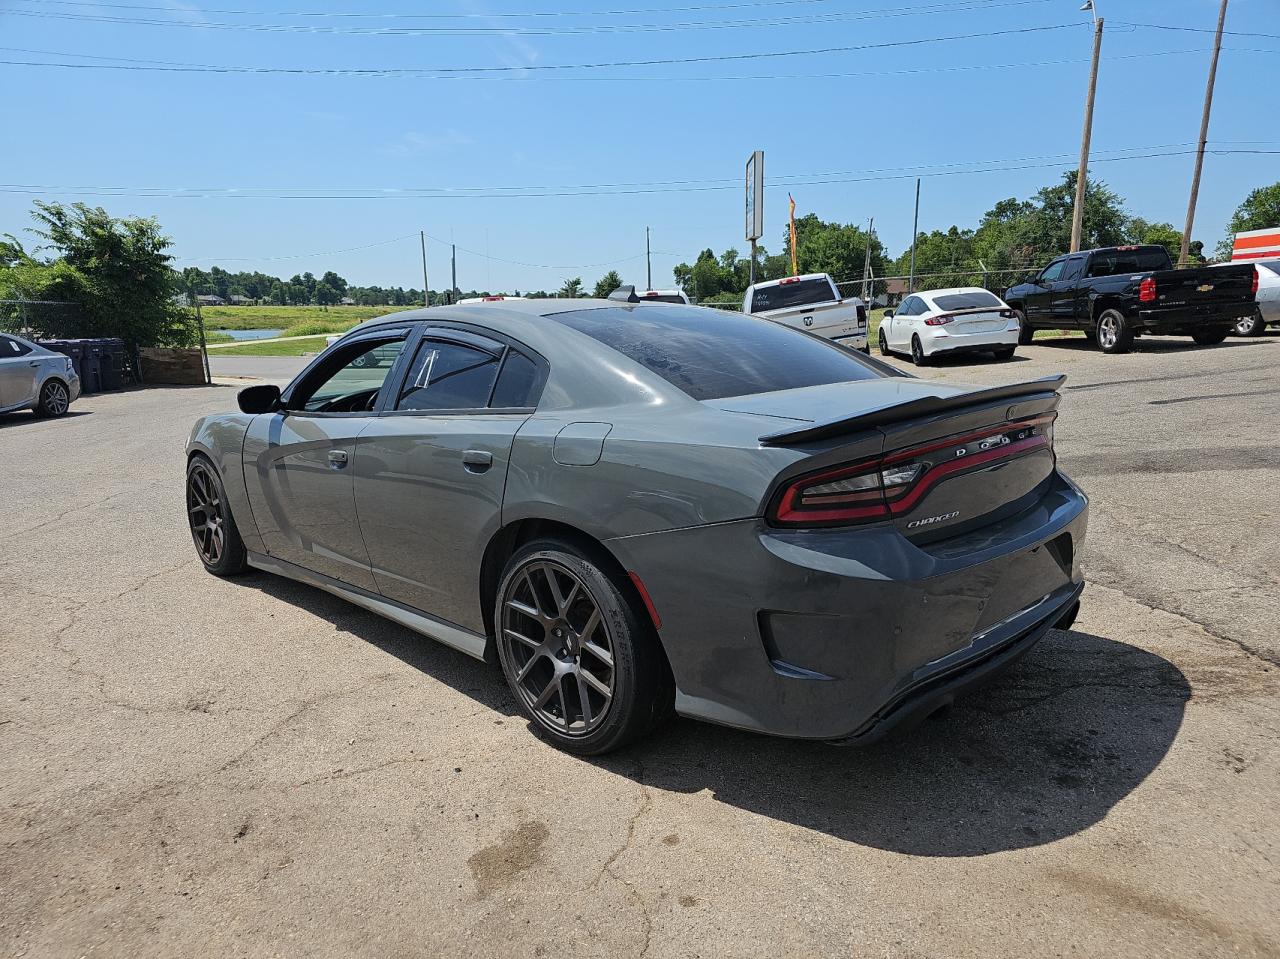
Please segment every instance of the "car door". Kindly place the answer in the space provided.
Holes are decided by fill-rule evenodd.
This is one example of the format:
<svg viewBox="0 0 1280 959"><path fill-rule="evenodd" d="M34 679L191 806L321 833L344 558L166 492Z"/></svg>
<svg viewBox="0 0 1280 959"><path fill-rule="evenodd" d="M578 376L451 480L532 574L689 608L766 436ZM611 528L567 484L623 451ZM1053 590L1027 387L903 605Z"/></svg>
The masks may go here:
<svg viewBox="0 0 1280 959"><path fill-rule="evenodd" d="M33 354L30 346L12 337L0 335L0 409L23 404L34 403L37 378L40 362Z"/></svg>
<svg viewBox="0 0 1280 959"><path fill-rule="evenodd" d="M1077 301L1079 293L1079 280L1084 268L1086 257L1082 253L1068 257L1063 263L1063 269L1058 279L1052 281L1049 288L1050 302L1050 311L1055 325L1065 328L1077 327Z"/></svg>
<svg viewBox="0 0 1280 959"><path fill-rule="evenodd" d="M1052 261L1033 282L1029 291L1024 298L1024 309L1027 316L1042 326L1051 325L1053 321L1052 299L1053 295L1053 286L1060 278L1064 270L1066 258Z"/></svg>
<svg viewBox="0 0 1280 959"><path fill-rule="evenodd" d="M898 349L905 349L909 348L916 315L923 309L923 303L919 297L912 295L902 302L899 308L891 319L890 332L888 338L891 348Z"/></svg>
<svg viewBox="0 0 1280 959"><path fill-rule="evenodd" d="M514 435L532 412L545 375L546 362L522 345L487 332L435 326L425 329L413 347L402 384L381 415L357 440L355 465L356 507L378 589L388 598L477 633L485 631L479 596L480 569L485 546L500 526L507 471Z"/></svg>
<svg viewBox="0 0 1280 959"><path fill-rule="evenodd" d="M405 342L413 329L411 325L361 335L325 352L284 392L282 412L255 416L250 425L244 442L244 471L255 520L268 555L375 593L377 588L355 514L354 462L357 437L375 421L386 389L398 371Z"/></svg>

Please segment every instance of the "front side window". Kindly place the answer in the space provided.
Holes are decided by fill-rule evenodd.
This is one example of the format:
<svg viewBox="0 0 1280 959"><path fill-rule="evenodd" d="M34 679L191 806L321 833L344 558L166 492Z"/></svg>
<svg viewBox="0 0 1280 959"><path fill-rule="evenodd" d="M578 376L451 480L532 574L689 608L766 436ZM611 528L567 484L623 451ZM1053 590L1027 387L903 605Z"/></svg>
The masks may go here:
<svg viewBox="0 0 1280 959"><path fill-rule="evenodd" d="M419 347L396 406L399 411L413 410L481 409L487 407L498 373L501 354L445 340L424 340Z"/></svg>
<svg viewBox="0 0 1280 959"><path fill-rule="evenodd" d="M897 313L904 316L913 316L922 312L922 302L919 297L911 296L903 303Z"/></svg>
<svg viewBox="0 0 1280 959"><path fill-rule="evenodd" d="M1045 283L1057 281L1061 277L1066 261L1059 261L1049 265L1040 277L1040 282Z"/></svg>
<svg viewBox="0 0 1280 959"><path fill-rule="evenodd" d="M315 370L294 392L290 399L290 408L312 412L334 413L368 412L375 408L379 394L404 345L403 337L392 340L370 340L349 344L335 351L332 357Z"/></svg>

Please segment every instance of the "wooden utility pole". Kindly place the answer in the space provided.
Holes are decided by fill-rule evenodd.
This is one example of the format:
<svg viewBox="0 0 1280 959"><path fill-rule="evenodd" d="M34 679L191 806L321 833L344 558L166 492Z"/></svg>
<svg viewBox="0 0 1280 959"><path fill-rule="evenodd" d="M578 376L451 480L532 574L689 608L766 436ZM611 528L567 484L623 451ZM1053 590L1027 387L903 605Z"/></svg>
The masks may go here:
<svg viewBox="0 0 1280 959"><path fill-rule="evenodd" d="M422 258L422 262L424 285L424 307L430 307L429 296L426 253L425 246L425 231L420 231L420 237Z"/></svg>
<svg viewBox="0 0 1280 959"><path fill-rule="evenodd" d="M914 288L916 257L916 251L918 228L918 220L920 189L921 179L917 178L915 198L915 212L913 220L913 232L911 250L909 276L908 293L914 293Z"/></svg>
<svg viewBox="0 0 1280 959"><path fill-rule="evenodd" d="M1187 263L1205 151L1216 75L1228 0L1221 0L1213 50L1207 82L1195 164L1184 231L1182 237L1178 267L1184 267Z"/></svg>
<svg viewBox="0 0 1280 959"><path fill-rule="evenodd" d="M1081 148L1073 210L1070 252L1077 252L1081 245L1087 170L1090 151L1091 135L1102 34L1104 21L1095 13L1093 45L1090 78L1086 102ZM1092 3L1088 9L1093 10Z"/></svg>
<svg viewBox="0 0 1280 959"><path fill-rule="evenodd" d="M650 228L646 226L646 251L647 281L646 290L653 289L652 283L651 266L650 239Z"/></svg>

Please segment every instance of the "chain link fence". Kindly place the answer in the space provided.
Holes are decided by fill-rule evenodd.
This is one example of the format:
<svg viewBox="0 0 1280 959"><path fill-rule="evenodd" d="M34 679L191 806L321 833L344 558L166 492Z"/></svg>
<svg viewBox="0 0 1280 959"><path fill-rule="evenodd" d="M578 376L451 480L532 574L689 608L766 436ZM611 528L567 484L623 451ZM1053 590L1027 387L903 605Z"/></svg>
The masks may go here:
<svg viewBox="0 0 1280 959"><path fill-rule="evenodd" d="M27 339L71 339L85 336L86 318L80 305L68 302L18 299L0 299L0 331L14 333Z"/></svg>

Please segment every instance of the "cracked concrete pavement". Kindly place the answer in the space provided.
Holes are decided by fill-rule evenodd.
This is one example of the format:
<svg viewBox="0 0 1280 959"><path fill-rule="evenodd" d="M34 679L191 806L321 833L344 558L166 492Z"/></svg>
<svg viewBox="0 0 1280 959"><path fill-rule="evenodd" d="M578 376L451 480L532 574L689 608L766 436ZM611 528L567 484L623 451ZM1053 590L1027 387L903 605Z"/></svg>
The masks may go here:
<svg viewBox="0 0 1280 959"><path fill-rule="evenodd" d="M0 416L0 654L0 843L0 956L344 955L619 956L947 955L1270 956L1280 954L1280 751L1280 568L1277 505L1280 340L1269 338L1197 350L1180 341L1151 341L1132 356L1105 358L1071 342L1022 349L1025 358L1002 364L950 362L921 374L982 384L1067 371L1057 450L1093 500L1084 607L1072 632L1054 632L1010 675L904 738L865 750L772 740L680 720L633 750L590 762L555 752L530 735L496 671L311 588L259 574L222 582L201 571L182 519L182 444L195 416L234 404L233 388L171 388L84 397L61 422Z"/></svg>

